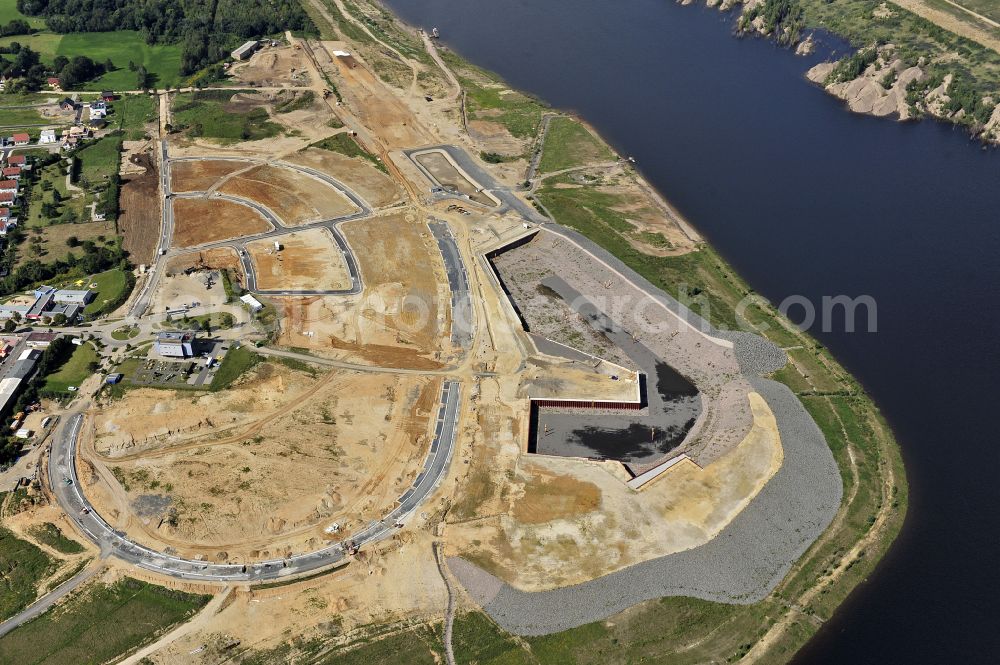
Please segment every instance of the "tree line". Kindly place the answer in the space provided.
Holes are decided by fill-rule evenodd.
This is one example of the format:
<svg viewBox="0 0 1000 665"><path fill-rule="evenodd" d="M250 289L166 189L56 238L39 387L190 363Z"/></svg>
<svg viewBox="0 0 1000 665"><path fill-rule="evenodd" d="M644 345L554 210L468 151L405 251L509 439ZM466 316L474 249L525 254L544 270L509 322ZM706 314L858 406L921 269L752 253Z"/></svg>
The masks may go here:
<svg viewBox="0 0 1000 665"><path fill-rule="evenodd" d="M120 30L135 30L141 33L148 44L182 42L181 73L188 75L222 59L239 41L289 30L318 34L315 26L297 0L18 0L17 7L22 14L44 18L49 29L58 33L85 32L108 32Z"/></svg>

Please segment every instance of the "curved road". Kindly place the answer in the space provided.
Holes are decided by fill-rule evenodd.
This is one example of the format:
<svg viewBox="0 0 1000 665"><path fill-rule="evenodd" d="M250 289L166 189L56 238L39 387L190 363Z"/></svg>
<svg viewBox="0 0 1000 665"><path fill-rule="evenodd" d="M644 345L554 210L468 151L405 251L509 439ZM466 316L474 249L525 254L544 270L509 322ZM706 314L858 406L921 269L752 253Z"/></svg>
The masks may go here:
<svg viewBox="0 0 1000 665"><path fill-rule="evenodd" d="M261 295L286 296L325 295L356 295L362 291L363 283L354 252L338 227L344 223L371 216L373 211L368 203L344 183L315 169L280 161L271 163L259 159L225 156L169 158L166 141L161 141L160 168L160 187L163 200L160 238L157 247L156 260L149 270L147 279L131 307L129 313L132 318L141 318L148 310L151 299L164 269L164 261L182 253L226 247L235 249L247 278L247 290ZM250 207L260 214L272 224L273 230L260 234L184 248L172 249L171 245L174 231L173 200L177 198L195 198L205 196L208 192L187 192L174 194L171 187L170 164L181 161L230 161L261 165L269 164L305 174L340 192L358 209L355 213L293 227L286 226L274 212L258 202L238 196L215 193L210 196ZM337 290L262 290L258 288L255 269L245 246L246 242L279 237L294 232L320 227L330 230L342 254L352 281L352 288Z"/></svg>
<svg viewBox="0 0 1000 665"><path fill-rule="evenodd" d="M75 520L79 529L100 548L102 556L112 555L126 562L153 572L184 580L216 582L259 582L308 573L332 567L345 561L348 542L358 547L387 538L409 516L427 500L446 473L452 455L459 411L461 387L458 381L446 381L442 387L441 402L435 424L435 434L422 470L412 485L397 501L393 510L380 520L372 522L363 529L341 542L318 550L289 557L243 564L219 563L186 559L155 550L131 540L125 532L115 529L99 515L81 491L75 462L78 438L83 421L83 413L77 413L67 418L54 438L48 468L49 484L63 510ZM24 621L20 615L14 619Z"/></svg>

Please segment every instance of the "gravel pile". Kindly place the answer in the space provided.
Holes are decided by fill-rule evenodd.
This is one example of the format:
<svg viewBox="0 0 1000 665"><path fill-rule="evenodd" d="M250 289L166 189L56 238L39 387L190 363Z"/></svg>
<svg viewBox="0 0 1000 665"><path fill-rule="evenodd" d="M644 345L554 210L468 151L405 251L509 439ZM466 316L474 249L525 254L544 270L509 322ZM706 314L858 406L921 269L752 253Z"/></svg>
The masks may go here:
<svg viewBox="0 0 1000 665"><path fill-rule="evenodd" d="M714 539L700 547L647 561L583 584L535 593L519 591L464 561L449 562L449 567L473 597L502 628L519 635L540 635L554 633L608 617L645 600L668 596L686 595L717 602L748 604L761 600L777 585L793 564L832 521L842 497L841 475L821 432L795 395L785 385L757 377L750 381L774 412L784 448L784 463L772 479L739 515Z"/></svg>
<svg viewBox="0 0 1000 665"><path fill-rule="evenodd" d="M734 353L742 371L749 376L760 376L769 374L782 368L787 364L788 358L784 350L763 337L753 333L736 331L717 331L715 336L734 342Z"/></svg>

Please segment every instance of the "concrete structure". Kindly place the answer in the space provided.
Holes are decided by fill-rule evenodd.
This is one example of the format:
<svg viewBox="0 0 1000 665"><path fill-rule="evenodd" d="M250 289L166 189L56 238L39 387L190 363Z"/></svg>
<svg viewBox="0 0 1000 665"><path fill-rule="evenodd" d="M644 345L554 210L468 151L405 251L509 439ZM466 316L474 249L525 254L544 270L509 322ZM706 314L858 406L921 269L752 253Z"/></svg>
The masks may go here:
<svg viewBox="0 0 1000 665"><path fill-rule="evenodd" d="M248 309L252 312L257 312L263 309L263 304L251 295L249 294L244 294L240 299L243 303L247 305Z"/></svg>
<svg viewBox="0 0 1000 665"><path fill-rule="evenodd" d="M157 353L162 356L178 358L187 358L194 355L193 344L195 337L193 333L187 332L159 332L156 337L154 348Z"/></svg>
<svg viewBox="0 0 1000 665"><path fill-rule="evenodd" d="M54 294L54 302L64 304L86 305L92 301L94 297L94 293L89 290L57 290Z"/></svg>
<svg viewBox="0 0 1000 665"><path fill-rule="evenodd" d="M234 60L244 60L249 58L257 49L259 45L256 40L252 40L245 43L233 51L231 54Z"/></svg>
<svg viewBox="0 0 1000 665"><path fill-rule="evenodd" d="M41 131L38 142L40 146L41 145L55 143L57 139L54 129L45 129Z"/></svg>

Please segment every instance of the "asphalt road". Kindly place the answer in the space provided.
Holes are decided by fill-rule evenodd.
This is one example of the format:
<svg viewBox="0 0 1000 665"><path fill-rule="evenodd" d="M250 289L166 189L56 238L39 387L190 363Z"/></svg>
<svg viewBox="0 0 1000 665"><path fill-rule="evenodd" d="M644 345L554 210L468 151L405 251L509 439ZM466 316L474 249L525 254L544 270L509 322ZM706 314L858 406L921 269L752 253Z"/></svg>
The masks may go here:
<svg viewBox="0 0 1000 665"><path fill-rule="evenodd" d="M460 404L461 384L456 381L446 381L443 386L434 437L422 470L411 487L399 499L395 508L381 520L373 522L341 542L322 549L285 558L242 564L218 563L186 559L157 551L131 540L126 533L115 529L100 516L82 493L74 461L83 415L79 413L68 417L53 440L49 466L49 483L62 509L76 522L79 529L101 549L102 555L111 555L133 565L178 579L217 582L259 582L304 574L330 567L345 560L345 544L349 541L360 547L386 538L411 514L425 502L446 473L452 454Z"/></svg>

